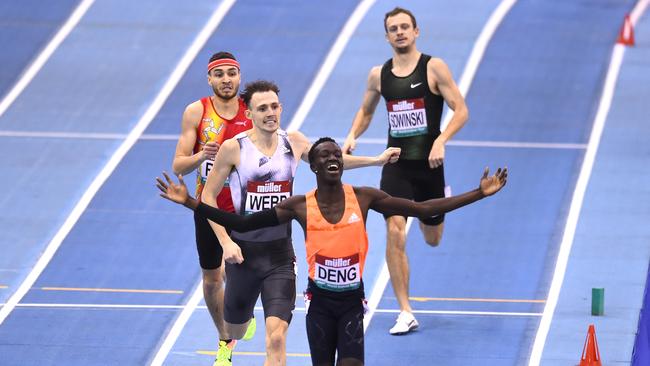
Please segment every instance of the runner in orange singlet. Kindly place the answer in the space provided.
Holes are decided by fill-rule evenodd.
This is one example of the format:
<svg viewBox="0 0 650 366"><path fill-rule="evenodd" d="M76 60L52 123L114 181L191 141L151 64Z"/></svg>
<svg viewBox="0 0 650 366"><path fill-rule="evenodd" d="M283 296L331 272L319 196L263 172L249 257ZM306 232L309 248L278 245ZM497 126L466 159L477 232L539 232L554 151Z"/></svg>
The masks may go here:
<svg viewBox="0 0 650 366"><path fill-rule="evenodd" d="M310 167L317 177L317 189L305 195L297 195L284 200L272 209L262 211L246 216L240 216L205 205L190 197L180 175L178 185L165 173L165 181L157 177L157 186L162 192L161 196L174 202L184 205L199 214L226 227L240 231L251 230L297 220L304 230L309 272L308 296L311 301L307 311L307 331L313 365L336 365L341 366L364 365L363 320L363 302L364 296L362 275L368 243L365 227L368 209L372 209L382 214L415 216L419 217L441 214L461 207L496 193L506 184L508 170L499 168L494 175L490 176L486 167L478 188L457 196L435 199L419 202L393 197L375 188L367 187L353 187L342 183L343 161L340 147L330 138L322 138L313 144L309 153ZM338 352L338 360L335 364L335 356Z"/></svg>

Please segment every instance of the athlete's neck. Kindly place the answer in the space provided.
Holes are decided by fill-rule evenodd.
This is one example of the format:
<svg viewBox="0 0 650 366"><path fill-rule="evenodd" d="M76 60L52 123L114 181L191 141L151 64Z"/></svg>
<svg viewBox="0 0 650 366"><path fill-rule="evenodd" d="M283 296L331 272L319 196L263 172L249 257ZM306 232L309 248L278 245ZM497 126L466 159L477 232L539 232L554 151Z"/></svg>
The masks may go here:
<svg viewBox="0 0 650 366"><path fill-rule="evenodd" d="M267 156L272 156L277 148L278 138L277 130L272 132L266 131L256 127L254 127L249 133L249 137L251 141L261 153Z"/></svg>
<svg viewBox="0 0 650 366"><path fill-rule="evenodd" d="M319 176L317 176L317 186L316 197L318 202L324 205L330 205L336 202L340 202L343 198L344 194L343 185L340 180L332 182L333 181L327 181Z"/></svg>
<svg viewBox="0 0 650 366"><path fill-rule="evenodd" d="M393 69L397 71L411 70L415 68L415 66L420 58L421 54L414 46L406 52L402 53L398 52L394 52L392 60L393 62Z"/></svg>
<svg viewBox="0 0 650 366"><path fill-rule="evenodd" d="M212 103L218 115L223 118L229 120L235 117L239 111L239 101L237 97L226 99L221 98L215 95L211 97Z"/></svg>

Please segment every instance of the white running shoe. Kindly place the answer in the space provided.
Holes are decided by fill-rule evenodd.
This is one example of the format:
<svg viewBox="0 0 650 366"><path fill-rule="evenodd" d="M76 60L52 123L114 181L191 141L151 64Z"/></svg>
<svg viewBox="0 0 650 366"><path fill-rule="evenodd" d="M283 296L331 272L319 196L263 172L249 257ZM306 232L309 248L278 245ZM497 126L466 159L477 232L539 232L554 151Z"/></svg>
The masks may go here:
<svg viewBox="0 0 650 366"><path fill-rule="evenodd" d="M402 310L397 318L395 325L388 331L392 335L403 335L408 333L418 328L419 325L413 314Z"/></svg>

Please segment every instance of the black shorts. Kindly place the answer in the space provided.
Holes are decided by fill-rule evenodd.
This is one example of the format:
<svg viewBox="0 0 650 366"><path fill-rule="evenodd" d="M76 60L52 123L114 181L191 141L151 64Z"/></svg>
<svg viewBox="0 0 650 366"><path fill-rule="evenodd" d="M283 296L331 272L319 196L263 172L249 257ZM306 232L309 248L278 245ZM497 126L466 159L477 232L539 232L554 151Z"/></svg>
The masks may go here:
<svg viewBox="0 0 650 366"><path fill-rule="evenodd" d="M313 365L335 365L335 355L338 355L339 362L344 359L354 359L364 362L364 329L363 320L364 316L363 297L363 291L355 291L351 294L345 295L335 293L331 295L323 294L324 290L316 291L310 285L311 300L307 311L306 320L307 334Z"/></svg>
<svg viewBox="0 0 650 366"><path fill-rule="evenodd" d="M295 306L296 292L296 283L295 255L290 240L284 239L279 241L267 243L239 243L244 257L244 262L240 264L234 264L226 263L226 286L224 298L224 320L232 324L243 324L253 317L254 308L257 298L261 295L265 318L273 316L290 323Z"/></svg>
<svg viewBox="0 0 650 366"><path fill-rule="evenodd" d="M208 221L205 217L198 215L195 211L194 216L196 244L201 268L207 270L212 270L220 268L223 256L223 250L217 238Z"/></svg>
<svg viewBox="0 0 650 366"><path fill-rule="evenodd" d="M445 192L444 165L433 169L430 168L427 160L399 160L396 163L384 165L380 184L381 190L395 197L403 198L413 200L417 202L438 198L445 198ZM438 225L444 222L445 214L419 218L422 223L426 225ZM384 218L389 218L385 214Z"/></svg>

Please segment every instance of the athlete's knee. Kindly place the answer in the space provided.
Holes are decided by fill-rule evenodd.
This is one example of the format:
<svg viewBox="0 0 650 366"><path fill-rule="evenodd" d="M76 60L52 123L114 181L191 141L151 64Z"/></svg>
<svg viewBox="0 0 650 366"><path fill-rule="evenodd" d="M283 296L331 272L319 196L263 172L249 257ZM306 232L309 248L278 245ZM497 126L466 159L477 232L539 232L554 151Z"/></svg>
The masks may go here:
<svg viewBox="0 0 650 366"><path fill-rule="evenodd" d="M441 235L435 235L431 236L425 237L425 241L429 246L434 247L440 246L438 245L440 244L442 237L441 239Z"/></svg>
<svg viewBox="0 0 650 366"><path fill-rule="evenodd" d="M441 243L443 231L443 224L432 226L426 226L421 223L421 228L424 236L425 242L429 245L433 247L437 247Z"/></svg>
<svg viewBox="0 0 650 366"><path fill-rule="evenodd" d="M395 246L403 246L405 242L406 234L404 219L400 217L401 218L396 218L390 217L386 222L387 233L388 239L389 244Z"/></svg>
<svg viewBox="0 0 650 366"><path fill-rule="evenodd" d="M207 291L215 291L220 289L223 287L224 279L223 275L221 272L220 268L212 270L203 270L203 277L202 275L203 283L203 288Z"/></svg>
<svg viewBox="0 0 650 366"><path fill-rule="evenodd" d="M286 335L283 329L276 329L268 334L267 339L267 345L270 350L278 352L283 350L285 346L286 339Z"/></svg>

